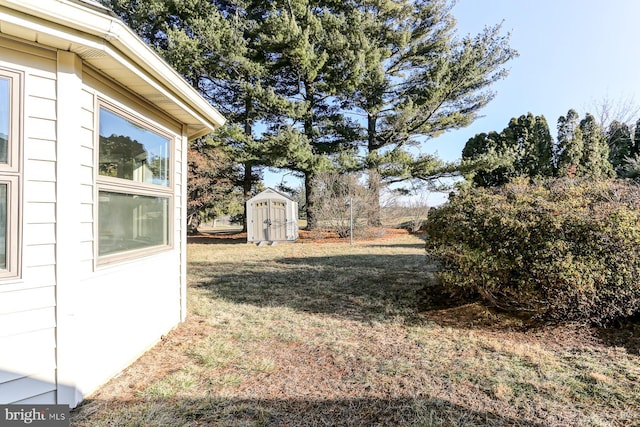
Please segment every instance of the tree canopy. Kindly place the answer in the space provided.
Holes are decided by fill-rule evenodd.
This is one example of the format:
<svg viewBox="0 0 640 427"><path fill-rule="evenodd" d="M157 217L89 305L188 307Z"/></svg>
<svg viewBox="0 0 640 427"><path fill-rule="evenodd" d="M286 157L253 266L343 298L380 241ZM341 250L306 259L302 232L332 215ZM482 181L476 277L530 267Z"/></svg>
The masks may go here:
<svg viewBox="0 0 640 427"><path fill-rule="evenodd" d="M587 113L581 121L576 110L570 109L566 115L558 118L557 125L557 141L552 138L545 116L535 116L531 113L510 120L508 126L500 133L494 132L477 134L468 140L462 152L463 165L468 171L467 176L475 186L490 187L504 185L520 175L532 178L547 177L583 177L595 179L612 178L615 174L614 165L623 173L633 150L628 127L613 120L608 132L604 131L592 114ZM613 158L619 163L612 163Z"/></svg>
<svg viewBox="0 0 640 427"><path fill-rule="evenodd" d="M539 177L544 176L549 177L554 175L554 144L545 116L536 116L529 113L516 118L512 118L505 129L498 133L494 131L478 134L468 140L462 152L463 163L467 163L471 172L467 175L475 185L483 187L499 186L511 181L515 177L520 176Z"/></svg>
<svg viewBox="0 0 640 427"><path fill-rule="evenodd" d="M230 155L242 168L238 181L246 198L250 197L263 167L276 167L293 171L305 180L306 209L309 228L315 227L315 176L325 171L366 171L370 190L379 204L380 187L386 183L451 174L451 166L432 156L419 156L414 148L444 132L469 125L493 97L492 85L507 75L505 64L517 55L499 26L487 27L478 35L457 36L450 0L286 0L151 0L143 2L130 0L102 0L228 118L228 127L212 137L232 149ZM376 225L380 220L379 211L373 210L369 221Z"/></svg>
<svg viewBox="0 0 640 427"><path fill-rule="evenodd" d="M499 26L487 28L477 36L456 37L454 17L450 14L452 3L445 1L388 1L358 1L354 8L358 30L353 43L354 55L361 54L362 60L357 83L347 95L347 103L351 113L367 118L360 121L361 133L365 136L363 168L367 170L369 187L377 201L383 182L397 182L416 178L422 179L442 174L449 166L431 156L420 156L412 149L446 131L467 126L476 118L478 113L495 95L489 87L507 74L504 64L517 55L508 45L508 35L501 35ZM371 222L377 226L380 220L379 211L373 211Z"/></svg>

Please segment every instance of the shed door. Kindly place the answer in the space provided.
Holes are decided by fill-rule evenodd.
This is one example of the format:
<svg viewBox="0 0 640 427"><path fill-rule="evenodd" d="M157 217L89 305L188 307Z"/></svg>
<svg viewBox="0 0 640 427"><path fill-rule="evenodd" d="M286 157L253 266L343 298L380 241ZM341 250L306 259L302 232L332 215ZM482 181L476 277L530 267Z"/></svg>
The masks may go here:
<svg viewBox="0 0 640 427"><path fill-rule="evenodd" d="M255 241L277 241L286 240L286 203L281 201L272 200L253 201L253 228Z"/></svg>

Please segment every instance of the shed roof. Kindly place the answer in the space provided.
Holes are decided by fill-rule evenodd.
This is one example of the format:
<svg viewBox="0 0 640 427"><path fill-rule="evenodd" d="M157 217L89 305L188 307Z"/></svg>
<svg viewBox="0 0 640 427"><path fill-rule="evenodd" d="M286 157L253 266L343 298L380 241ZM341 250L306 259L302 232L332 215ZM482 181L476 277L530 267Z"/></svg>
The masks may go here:
<svg viewBox="0 0 640 427"><path fill-rule="evenodd" d="M269 194L274 194L275 192L275 195L280 196L287 199L291 201L295 201L292 197L287 194L274 189L270 187L269 187L254 196L250 199L248 200L258 199L268 197Z"/></svg>
<svg viewBox="0 0 640 427"><path fill-rule="evenodd" d="M201 136L224 124L224 117L214 108L170 66L117 17L96 1L88 0L0 0L0 34L54 48L75 53L86 63L97 69L168 114L187 125L187 133L190 138Z"/></svg>

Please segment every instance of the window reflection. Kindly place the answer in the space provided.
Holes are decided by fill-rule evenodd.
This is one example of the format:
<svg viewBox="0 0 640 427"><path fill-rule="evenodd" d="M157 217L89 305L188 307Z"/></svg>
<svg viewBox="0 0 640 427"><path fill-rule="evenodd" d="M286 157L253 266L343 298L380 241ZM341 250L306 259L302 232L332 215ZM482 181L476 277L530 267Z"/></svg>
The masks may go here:
<svg viewBox="0 0 640 427"><path fill-rule="evenodd" d="M99 170L100 175L125 179L140 182L166 186L170 185L169 172L169 155L170 143L169 139L152 131L141 127L129 120L101 107L100 113Z"/></svg>
<svg viewBox="0 0 640 427"><path fill-rule="evenodd" d="M8 143L10 128L10 86L11 80L4 78L0 78L0 163L7 163L8 159L7 152L8 154Z"/></svg>
<svg viewBox="0 0 640 427"><path fill-rule="evenodd" d="M169 241L168 233L169 215L169 199L165 197L157 197L125 194L103 191L99 191L99 232L98 251L100 256L126 251L162 245L168 245Z"/></svg>
<svg viewBox="0 0 640 427"><path fill-rule="evenodd" d="M5 270L7 269L7 238L6 240L7 232L7 210L8 206L7 199L7 184L0 184L0 269Z"/></svg>

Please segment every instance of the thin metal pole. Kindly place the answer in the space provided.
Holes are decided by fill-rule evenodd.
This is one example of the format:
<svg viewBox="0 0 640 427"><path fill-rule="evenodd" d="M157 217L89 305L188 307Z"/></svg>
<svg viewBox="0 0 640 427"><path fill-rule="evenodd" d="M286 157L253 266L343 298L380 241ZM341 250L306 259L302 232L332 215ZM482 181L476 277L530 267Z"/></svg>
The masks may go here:
<svg viewBox="0 0 640 427"><path fill-rule="evenodd" d="M353 206L352 197L350 197L350 203L349 201L350 211L350 246L352 246L353 242Z"/></svg>

